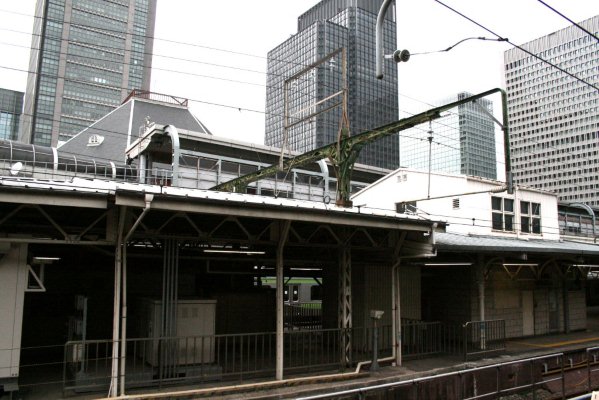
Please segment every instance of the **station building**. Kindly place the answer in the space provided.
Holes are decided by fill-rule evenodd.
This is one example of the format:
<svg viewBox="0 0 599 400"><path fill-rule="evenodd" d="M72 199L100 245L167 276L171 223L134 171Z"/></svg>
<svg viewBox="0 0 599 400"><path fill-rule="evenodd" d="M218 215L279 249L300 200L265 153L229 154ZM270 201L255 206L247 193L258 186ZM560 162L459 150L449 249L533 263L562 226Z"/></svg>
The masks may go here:
<svg viewBox="0 0 599 400"><path fill-rule="evenodd" d="M498 181L434 174L429 197L426 192L426 174L401 169L394 172L357 165L353 173L354 208L335 207L336 177L326 161L304 165L248 185L245 194L210 190L220 183L276 163L281 155L276 149L215 138L180 102L145 94L129 101L57 149L5 141L0 143L0 286L1 320L14 322L1 325L0 378L4 390L38 390L58 381L61 391L109 391L111 395L122 394L135 387L220 381L224 385L250 379L280 380L298 373L315 374L352 367L371 358L373 327L378 324L380 357L401 365L402 358L458 351L466 334L471 353L485 354L504 338L585 329L584 291L585 273L598 264L599 250L595 245L560 241L555 197L542 191L519 188L509 195ZM323 288L319 313L285 307L283 287L294 278L310 278ZM422 347L423 342L441 343L426 332L447 338L446 347ZM263 284L265 277L275 278L275 286Z"/></svg>

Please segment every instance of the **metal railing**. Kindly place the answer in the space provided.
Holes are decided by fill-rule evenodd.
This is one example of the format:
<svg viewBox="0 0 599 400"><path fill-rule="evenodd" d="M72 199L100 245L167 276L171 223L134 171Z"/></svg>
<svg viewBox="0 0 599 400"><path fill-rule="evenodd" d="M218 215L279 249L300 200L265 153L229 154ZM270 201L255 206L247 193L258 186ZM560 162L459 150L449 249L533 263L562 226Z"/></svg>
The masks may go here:
<svg viewBox="0 0 599 400"><path fill-rule="evenodd" d="M456 372L361 388L358 392L350 390L344 392L343 396L332 393L317 398L346 399L369 398L394 398L429 399L432 392L448 394L445 398L476 399L499 398L562 399L599 388L599 346L576 352L564 352L461 370ZM127 386L156 386L178 383L196 383L262 376L272 380L274 373L274 355L274 334L246 334L209 337L150 339L132 339L127 342ZM19 388L32 393L40 393L63 384L64 388L79 392L107 389L110 373L112 341L69 342L65 345L28 347L20 349L21 354ZM335 329L318 331L294 331L285 336L285 373L313 371L339 365L339 345L343 332ZM168 340L177 349L178 365L163 369L162 376L158 366L151 364L160 358L160 349L167 347ZM354 363L369 358L368 349L356 346ZM366 330L356 329L351 331L353 339L366 334ZM255 348L264 348L262 355L256 352ZM62 381L57 371L65 373ZM214 361L208 362L212 356L214 348Z"/></svg>
<svg viewBox="0 0 599 400"><path fill-rule="evenodd" d="M464 349L464 358L485 356L494 353L500 352L505 350L506 341L505 330L505 320L490 320L486 321L471 321L463 325Z"/></svg>
<svg viewBox="0 0 599 400"><path fill-rule="evenodd" d="M126 383L128 387L153 386L182 382L237 381L270 376L274 376L276 364L276 337L274 332L185 337L143 338L127 339L126 366ZM342 367L340 354L341 342L345 331L340 329L306 330L289 331L284 334L284 371L297 373ZM111 356L113 342L109 340L93 340L89 341L69 341L64 347L64 357L63 384L64 390L95 390L107 388L111 374ZM361 361L368 359L369 354L357 354L354 359ZM357 336L359 330L352 330L352 336Z"/></svg>
<svg viewBox="0 0 599 400"><path fill-rule="evenodd" d="M128 339L126 349L126 381L128 386L160 385L175 382L205 382L217 380L238 381L275 375L276 362L276 336L274 332L183 337L139 338ZM298 329L288 329L284 334L284 368L287 373L304 373L328 369L342 370L372 357L372 328L332 329L315 329L316 323L321 324L320 310L290 306L285 308L294 315L286 315L289 326ZM439 354L457 354L465 357L481 355L499 351L505 347L505 321L470 322L460 327L435 322L403 321L402 326L402 353L406 358L431 356ZM108 340L68 341L64 348L64 360L63 381L65 390L90 390L102 388L108 385L111 372L112 341ZM378 327L377 351L380 358L392 355L392 329L389 325ZM351 341L350 364L346 364L341 355L343 341L349 337Z"/></svg>
<svg viewBox="0 0 599 400"><path fill-rule="evenodd" d="M408 320L402 320L402 355L407 358L413 358L431 356L439 354L445 354L462 356L466 359L487 356L505 350L505 320L473 321L467 322L463 325L451 323Z"/></svg>
<svg viewBox="0 0 599 400"><path fill-rule="evenodd" d="M7 160L0 160L0 177L4 177L14 179L22 179L45 180L60 182L67 182L77 177L85 179L95 179L108 181L133 182L138 182L136 168L127 166L113 166L109 164L94 164L80 160L74 160L70 162L62 162L55 164L53 162L33 161L19 161L19 166L18 171L14 169L15 164Z"/></svg>
<svg viewBox="0 0 599 400"><path fill-rule="evenodd" d="M322 309L319 307L311 306L311 303L301 305L289 304L284 304L284 316L285 326L288 330L307 329L313 330L318 329L322 329Z"/></svg>

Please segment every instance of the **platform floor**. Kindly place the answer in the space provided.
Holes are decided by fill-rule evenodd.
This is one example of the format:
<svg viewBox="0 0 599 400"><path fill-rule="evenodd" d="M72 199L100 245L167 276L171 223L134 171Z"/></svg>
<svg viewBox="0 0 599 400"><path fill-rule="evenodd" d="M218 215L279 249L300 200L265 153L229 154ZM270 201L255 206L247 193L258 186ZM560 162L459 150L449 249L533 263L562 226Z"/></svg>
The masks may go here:
<svg viewBox="0 0 599 400"><path fill-rule="evenodd" d="M393 366L382 364L380 370L376 372L365 371L358 374L347 373L341 374L333 372L317 377L300 377L279 382L273 381L245 382L241 385L223 387L218 384L199 387L187 386L148 390L148 389L129 390L127 398L149 399L168 398L205 398L225 400L243 399L255 399L296 398L330 390L343 390L390 382L406 380L476 367L543 355L599 346L599 306L588 310L587 330L575 332L511 340L507 342L506 351L500 355L475 361L466 361L460 357L435 357L405 361L402 366ZM70 393L65 396L62 392L62 382L43 386L25 388L12 398L24 400L59 399L82 400L106 398L106 394L101 393L79 394Z"/></svg>

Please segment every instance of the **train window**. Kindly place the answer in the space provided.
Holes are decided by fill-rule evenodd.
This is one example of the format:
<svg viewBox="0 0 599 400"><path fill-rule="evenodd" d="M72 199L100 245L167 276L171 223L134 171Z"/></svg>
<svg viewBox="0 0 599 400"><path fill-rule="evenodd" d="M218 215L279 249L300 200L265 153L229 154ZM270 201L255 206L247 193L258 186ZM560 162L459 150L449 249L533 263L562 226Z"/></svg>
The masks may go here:
<svg viewBox="0 0 599 400"><path fill-rule="evenodd" d="M289 286L285 284L283 294L283 298L284 302L288 302L289 300Z"/></svg>
<svg viewBox="0 0 599 400"><path fill-rule="evenodd" d="M315 286L311 286L310 291L310 300L313 301L318 300L322 300L322 286L318 285L313 285Z"/></svg>
<svg viewBox="0 0 599 400"><path fill-rule="evenodd" d="M295 302L299 302L299 286L297 285L293 285L292 288L292 301Z"/></svg>

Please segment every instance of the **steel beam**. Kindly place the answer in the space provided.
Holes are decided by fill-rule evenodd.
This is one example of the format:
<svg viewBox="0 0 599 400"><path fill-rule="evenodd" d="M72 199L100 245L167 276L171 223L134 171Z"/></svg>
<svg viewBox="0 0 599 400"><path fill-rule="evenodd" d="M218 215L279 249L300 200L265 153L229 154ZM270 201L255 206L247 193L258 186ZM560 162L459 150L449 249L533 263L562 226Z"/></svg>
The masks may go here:
<svg viewBox="0 0 599 400"><path fill-rule="evenodd" d="M509 135L507 113L507 95L502 89L496 88L438 107L429 110L419 114L355 135L350 136L348 132L342 133L338 142L324 146L289 159L280 164L274 165L221 184L214 186L213 190L236 192L244 192L248 184L272 175L281 170L286 170L323 159L329 158L337 170L338 190L337 204L345 206L351 206L349 187L349 181L355 160L363 146L376 140L433 120L439 118L443 112L458 106L499 92L502 97L504 142L506 158L506 179L508 183L508 192L512 193L512 179L509 144Z"/></svg>
<svg viewBox="0 0 599 400"><path fill-rule="evenodd" d="M370 215L365 213L349 212L331 212L330 207L320 209L316 208L283 207L273 204L263 204L247 202L239 202L231 201L227 202L201 198L185 197L179 200L172 197L155 196L151 209L157 210L178 211L203 214L212 214L267 219L298 221L339 225L368 227L372 228L410 230L424 232L431 232L431 221L398 219L391 216ZM143 198L139 195L121 194L117 193L115 201L117 205L125 205L142 208L144 204Z"/></svg>

